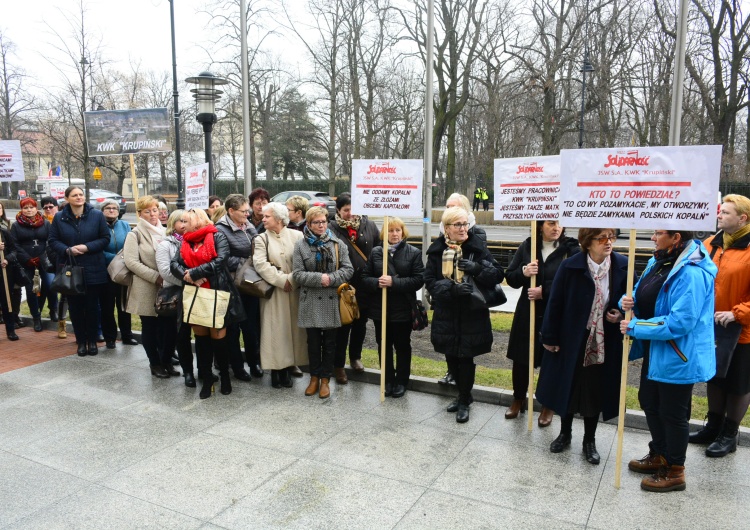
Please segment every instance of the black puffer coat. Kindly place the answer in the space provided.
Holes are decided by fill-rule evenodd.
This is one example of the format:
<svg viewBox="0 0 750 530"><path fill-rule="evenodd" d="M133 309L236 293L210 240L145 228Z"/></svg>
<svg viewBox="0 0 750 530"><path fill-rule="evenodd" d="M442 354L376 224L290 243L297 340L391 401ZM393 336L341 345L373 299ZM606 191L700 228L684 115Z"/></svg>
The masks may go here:
<svg viewBox="0 0 750 530"><path fill-rule="evenodd" d="M362 215L356 243L351 242L347 229L339 226L335 220L330 222L329 227L334 235L340 240L346 243L349 253L349 257L355 273L349 282L357 291L357 298L359 306L367 313L374 294L366 292L363 288L362 279L363 272L367 263L353 247L354 243L368 259L374 247L381 246L380 233L374 222L370 221L366 215Z"/></svg>
<svg viewBox="0 0 750 530"><path fill-rule="evenodd" d="M214 225L220 232L226 236L230 250L230 255L227 261L229 271L234 273L251 254L252 244L252 240L258 233L252 223L248 222L246 230L237 229L229 218L227 214Z"/></svg>
<svg viewBox="0 0 750 530"><path fill-rule="evenodd" d="M42 225L37 227L26 226L18 222L14 223L11 228L11 234L16 244L16 248L17 258L20 264L25 267L28 260L34 258L39 257L45 252L47 242L49 235L50 223L45 219Z"/></svg>
<svg viewBox="0 0 750 530"><path fill-rule="evenodd" d="M513 288L522 288L517 304L511 329L508 346L507 357L513 361L528 365L530 302L528 298L528 292L531 282L530 278L524 276L522 268L530 263L531 238L527 238L519 247L505 273L505 278L508 285ZM536 286L542 288L542 299L536 302L535 315L535 334L540 336L544 313L555 274L563 260L581 251L578 242L575 238L562 236L559 240L558 246L543 262L541 253L542 247L541 243L537 245L537 258L541 265L537 277ZM540 340L536 340L535 356L534 363L536 367L540 366L545 351L541 344Z"/></svg>
<svg viewBox="0 0 750 530"><path fill-rule="evenodd" d="M427 251L428 257L424 277L426 286L431 295L434 312L431 324L431 341L436 351L448 355L462 357L472 357L490 352L493 340L493 336L488 309L471 309L469 298L455 296L453 288L455 282L442 276L442 253L447 247L444 236L440 235ZM487 247L478 237L469 232L469 237L461 246L463 257L482 264L482 270L475 278L476 282L489 287L496 285L503 280L503 270L495 261Z"/></svg>
<svg viewBox="0 0 750 530"><path fill-rule="evenodd" d="M3 242L5 246L3 251L4 257L8 262L8 264L5 269L5 273L7 276L8 285L11 286L15 285L15 272L19 267L14 266L17 261L16 250L16 246L8 230L0 224L0 242ZM2 279L2 272L0 272L0 294L4 293L4 283Z"/></svg>
<svg viewBox="0 0 750 530"><path fill-rule="evenodd" d="M387 322L411 322L411 313L412 301L416 299L416 291L420 289L424 283L423 277L424 271L420 250L404 241L388 261L388 268L389 274L392 278L393 284L388 290L387 303ZM371 304L368 308L366 316L377 321L382 320L382 291L378 284L378 280L383 271L383 247L377 247L372 250L368 263L363 272L362 282L364 290L371 294Z"/></svg>
<svg viewBox="0 0 750 530"><path fill-rule="evenodd" d="M188 269L183 260L179 251L173 257L170 265L170 269L173 275L178 278L183 278L185 273L189 270L192 280L207 278L212 289L230 292L230 299L224 326L246 319L246 315L239 294L228 270L227 259L230 255L229 244L225 235L217 231L214 235L214 241L217 257L206 263L197 267Z"/></svg>

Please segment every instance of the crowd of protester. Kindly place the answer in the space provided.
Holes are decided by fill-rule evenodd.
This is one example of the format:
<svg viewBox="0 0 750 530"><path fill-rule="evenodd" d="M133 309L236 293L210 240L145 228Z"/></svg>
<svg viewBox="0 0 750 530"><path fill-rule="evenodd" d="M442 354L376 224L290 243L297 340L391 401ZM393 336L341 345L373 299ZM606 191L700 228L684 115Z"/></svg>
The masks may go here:
<svg viewBox="0 0 750 530"><path fill-rule="evenodd" d="M510 287L521 288L506 356L512 360L513 399L504 416L511 421L525 412L530 369L529 344L534 344L534 367L540 369L535 397L542 406L537 425L547 428L555 414L560 415L560 431L549 447L556 454L571 446L574 414L583 417L582 453L589 464L600 464L595 438L598 422L618 416L622 355L643 359L638 397L652 437L646 457L629 461L631 471L646 474L641 486L648 491L685 490L684 464L688 443L705 444L708 457L722 457L736 450L739 425L750 404L750 199L727 194L720 208L717 233L701 243L688 231L655 230L653 234L654 254L629 297L627 258L614 251L615 231L607 227L579 229L577 240L568 236L555 220L536 224L537 253L531 256L531 237L522 243L505 271L488 250L486 233L476 223L467 197L456 193L449 197L440 223L440 234L428 249L425 264L418 249L407 243L408 231L402 220L394 217L381 231L371 219L351 213L351 195L337 196L335 216L295 195L284 204L271 202L268 192L258 187L248 196L209 197L209 208L170 211L162 196L142 196L136 203L138 220L134 228L120 219L117 202L105 200L97 210L87 203L81 187L67 188L64 208L51 197L24 200L13 224L0 204L0 248L7 287L1 286L0 306L9 341L18 340L20 289L24 289L35 332L43 329L41 316L45 301L61 338L66 337L66 307L70 314L79 356L98 355L98 340L115 350L118 333L123 343L135 346L131 314L139 315L142 345L155 378L183 377L187 388L201 383L199 398L211 398L217 380L221 395L233 392L230 374L242 382L269 375L273 388L291 388L306 366L310 377L304 395L329 398L332 384L347 385L346 354L352 371L363 372L362 349L371 319L378 345L385 348L385 396L401 398L410 386L411 340L418 291L425 285L434 310L429 333L435 351L445 355L448 371L439 383L456 386L457 396L446 408L460 424L469 420L476 370L475 357L490 352L493 342L489 306L478 302L505 279ZM208 287L228 293L226 316L220 326L186 324L182 314L158 315L155 304L160 288ZM59 297L52 288L53 275L67 262L83 266L86 293ZM689 421L694 383L708 382L708 418L702 430L689 434ZM239 292L234 278L249 263L274 292L266 298ZM355 288L360 314L350 322L342 322L338 290L345 283ZM106 268L120 252L133 279L128 288L111 281ZM714 334L735 328L734 341L720 355L714 345ZM623 334L633 338L631 352L623 352ZM529 308L536 303L532 338ZM384 272L384 241L388 242L388 266ZM381 293L389 291L384 314Z"/></svg>

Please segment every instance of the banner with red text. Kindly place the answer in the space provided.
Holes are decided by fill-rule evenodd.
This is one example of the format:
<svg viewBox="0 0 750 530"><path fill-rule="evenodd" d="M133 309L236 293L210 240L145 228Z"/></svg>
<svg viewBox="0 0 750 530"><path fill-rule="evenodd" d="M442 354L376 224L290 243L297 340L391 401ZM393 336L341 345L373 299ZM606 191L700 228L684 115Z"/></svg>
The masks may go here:
<svg viewBox="0 0 750 530"><path fill-rule="evenodd" d="M564 226L598 228L691 230L714 230L716 217L716 196L718 191L721 159L721 146L665 146L658 147L561 150L560 175L560 223Z"/></svg>
<svg viewBox="0 0 750 530"><path fill-rule="evenodd" d="M22 155L21 145L19 140L2 140L0 143L0 182L24 181L25 179Z"/></svg>
<svg viewBox="0 0 750 530"><path fill-rule="evenodd" d="M392 160L353 160L351 185L352 203L352 214L363 215L410 217L423 217L423 203L422 199L423 179L423 161L414 159L396 159Z"/></svg>
<svg viewBox="0 0 750 530"><path fill-rule="evenodd" d="M560 156L539 156L522 158L498 159L494 160L494 219L501 221L524 221L557 219L559 215L559 204L560 180L559 176Z"/></svg>
<svg viewBox="0 0 750 530"><path fill-rule="evenodd" d="M209 166L208 162L202 164L186 168L185 173L185 206L186 210L193 208L208 209L209 187L208 178Z"/></svg>

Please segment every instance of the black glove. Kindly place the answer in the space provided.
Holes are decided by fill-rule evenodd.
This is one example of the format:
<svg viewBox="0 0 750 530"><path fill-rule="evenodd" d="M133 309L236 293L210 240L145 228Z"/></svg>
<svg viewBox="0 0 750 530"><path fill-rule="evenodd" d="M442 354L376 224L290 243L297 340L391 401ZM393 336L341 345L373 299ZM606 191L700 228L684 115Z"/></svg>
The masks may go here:
<svg viewBox="0 0 750 530"><path fill-rule="evenodd" d="M457 283L459 284L454 284L452 288L452 292L454 296L459 297L470 296L473 291L473 285L466 283Z"/></svg>
<svg viewBox="0 0 750 530"><path fill-rule="evenodd" d="M474 276L480 273L482 268L481 264L467 259L460 259L458 262L458 268L463 271Z"/></svg>

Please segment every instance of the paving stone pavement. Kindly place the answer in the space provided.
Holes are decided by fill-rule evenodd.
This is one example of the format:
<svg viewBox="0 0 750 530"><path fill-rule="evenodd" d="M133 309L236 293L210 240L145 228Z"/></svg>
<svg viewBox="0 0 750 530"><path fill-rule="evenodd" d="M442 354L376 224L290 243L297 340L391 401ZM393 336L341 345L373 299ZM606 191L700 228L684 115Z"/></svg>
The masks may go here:
<svg viewBox="0 0 750 530"><path fill-rule="evenodd" d="M380 403L378 386L354 381L345 386L333 385L330 400L303 396L306 380L295 380L294 389L273 390L268 377L248 383L233 380L234 393L199 401L196 389L185 388L180 377L162 381L151 376L143 348L118 345L116 351L103 351L95 357L70 356L0 374L0 528L28 529L211 528L439 529L502 528L747 528L750 512L750 452L745 446L724 459L706 459L700 447L689 447L687 465L688 490L660 495L639 490L640 476L627 471L627 460L647 453L648 432L627 428L624 442L622 488L614 489L616 427L600 423L597 440L602 465L590 466L581 455L582 422L575 420L572 449L556 456L547 450L560 425L556 418L551 428L526 431L526 420L505 421L504 407L475 402L469 423L459 425L445 409L449 398L409 390L405 397Z"/></svg>

